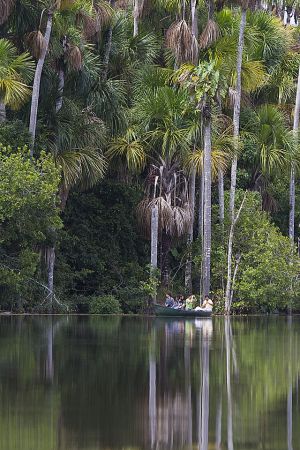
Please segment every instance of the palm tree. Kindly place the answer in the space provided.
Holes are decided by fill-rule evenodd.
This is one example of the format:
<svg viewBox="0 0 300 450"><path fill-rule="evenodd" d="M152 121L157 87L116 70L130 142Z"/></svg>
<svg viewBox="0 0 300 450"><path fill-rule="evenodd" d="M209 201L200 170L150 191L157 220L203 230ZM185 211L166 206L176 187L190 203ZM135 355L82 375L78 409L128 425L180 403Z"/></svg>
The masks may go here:
<svg viewBox="0 0 300 450"><path fill-rule="evenodd" d="M26 84L30 79L34 72L34 64L29 54L27 53L18 54L17 50L12 43L5 39L0 39L0 122L4 122L6 119L6 105L14 109L19 109L25 101L29 98L31 91L28 85Z"/></svg>
<svg viewBox="0 0 300 450"><path fill-rule="evenodd" d="M292 245L294 242L294 233L295 211L295 164L293 160L291 164L290 185L290 203L289 226L289 235ZM299 72L298 76L296 96L294 114L293 128L294 142L296 148L298 145L299 122L300 108L300 65L299 68Z"/></svg>
<svg viewBox="0 0 300 450"><path fill-rule="evenodd" d="M45 60L49 45L52 28L53 17L54 11L56 7L56 2L47 11L47 21L45 33L43 37L40 30L31 35L32 40L34 40L35 46L37 53L38 60L35 73L33 86L31 107L30 118L29 131L31 135L32 139L31 151L31 155L33 155L33 150L35 142L38 109L41 78Z"/></svg>
<svg viewBox="0 0 300 450"><path fill-rule="evenodd" d="M83 189L87 189L95 185L104 175L106 168L106 161L103 155L103 150L106 140L106 130L103 122L88 110L82 110L75 104L66 100L58 115L57 135L50 147L52 153L55 161L62 171L62 180L59 193L60 197L60 205L62 212L65 208L70 190L75 187ZM45 249L45 257L47 265L48 287L48 296L51 305L54 298L54 275L55 253L55 235L52 245Z"/></svg>
<svg viewBox="0 0 300 450"><path fill-rule="evenodd" d="M216 93L219 87L219 78L220 74L216 67L216 62L213 60L201 62L198 66L188 65L183 65L176 75L177 80L193 94L196 102L196 108L201 112L203 131L203 165L204 187L203 239L203 271L202 275L203 279L203 296L209 295L210 289L210 274L211 266L210 262L211 256L211 158L212 146L211 142L212 118L211 106L215 98Z"/></svg>

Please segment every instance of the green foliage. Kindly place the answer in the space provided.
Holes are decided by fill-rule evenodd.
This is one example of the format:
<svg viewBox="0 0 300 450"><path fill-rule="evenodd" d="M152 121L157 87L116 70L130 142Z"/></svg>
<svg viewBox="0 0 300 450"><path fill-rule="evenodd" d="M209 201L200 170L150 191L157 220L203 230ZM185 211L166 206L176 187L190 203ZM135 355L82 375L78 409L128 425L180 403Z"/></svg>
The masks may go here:
<svg viewBox="0 0 300 450"><path fill-rule="evenodd" d="M108 296L92 297L90 300L90 312L93 314L120 314L121 310L119 301L115 297L111 295L106 295Z"/></svg>
<svg viewBox="0 0 300 450"><path fill-rule="evenodd" d="M30 159L26 148L13 154L11 148L1 147L0 152L0 217L1 229L0 252L0 283L1 299L6 301L8 296L14 293L20 295L31 288L29 281L35 276L39 266L39 246L52 239L53 232L61 227L61 222L57 205L57 195L60 178L59 170L55 168L52 158L43 154L39 159L34 161Z"/></svg>
<svg viewBox="0 0 300 450"><path fill-rule="evenodd" d="M233 262L234 268L240 258L234 290L233 310L241 312L272 311L279 309L284 310L293 303L299 292L300 287L298 279L299 261L291 246L288 238L282 235L278 228L270 222L270 217L261 209L261 198L258 193L248 192L244 206L234 231ZM220 285L221 278L225 276L226 258L226 250L221 241L213 251L213 268L214 286ZM221 235L219 225L215 223L214 239L219 240ZM243 192L239 191L237 195L237 208L243 197ZM225 221L225 237L229 229L229 217Z"/></svg>

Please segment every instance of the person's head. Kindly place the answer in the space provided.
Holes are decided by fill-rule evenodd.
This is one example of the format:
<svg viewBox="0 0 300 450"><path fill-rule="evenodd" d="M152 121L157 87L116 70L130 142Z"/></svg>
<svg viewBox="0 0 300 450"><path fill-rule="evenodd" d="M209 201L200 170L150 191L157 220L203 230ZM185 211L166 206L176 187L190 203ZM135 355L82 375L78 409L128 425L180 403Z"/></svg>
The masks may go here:
<svg viewBox="0 0 300 450"><path fill-rule="evenodd" d="M205 296L205 301L209 301L210 300L209 296Z"/></svg>

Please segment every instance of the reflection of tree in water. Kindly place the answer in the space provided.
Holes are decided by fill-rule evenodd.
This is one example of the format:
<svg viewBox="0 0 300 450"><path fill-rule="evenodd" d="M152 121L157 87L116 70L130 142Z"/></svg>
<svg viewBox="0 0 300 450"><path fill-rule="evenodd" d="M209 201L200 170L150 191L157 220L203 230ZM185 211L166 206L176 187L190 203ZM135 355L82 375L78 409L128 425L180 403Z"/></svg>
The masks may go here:
<svg viewBox="0 0 300 450"><path fill-rule="evenodd" d="M152 334L149 355L149 419L151 448L158 449L191 449L193 445L193 433L198 433L199 445L199 450L207 450L208 446L209 391L209 344L212 332L212 323L210 319L195 322L189 321L171 321L161 322L161 327L155 328ZM193 399L195 394L193 383L195 369L199 388L199 404L193 409ZM193 430L193 424L197 419L192 415L195 408L198 412L198 430ZM153 347L159 350L157 358L160 364L157 369L154 357ZM200 360L194 365L194 356L199 351Z"/></svg>

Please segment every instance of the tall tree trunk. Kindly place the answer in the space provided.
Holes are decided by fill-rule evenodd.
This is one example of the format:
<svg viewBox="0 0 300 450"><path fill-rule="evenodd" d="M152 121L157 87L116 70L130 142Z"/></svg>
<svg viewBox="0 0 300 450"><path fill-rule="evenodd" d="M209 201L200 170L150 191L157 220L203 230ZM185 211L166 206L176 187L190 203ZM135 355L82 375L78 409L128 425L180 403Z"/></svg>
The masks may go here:
<svg viewBox="0 0 300 450"><path fill-rule="evenodd" d="M241 17L239 35L236 70L237 76L235 98L234 102L233 123L233 135L236 142L236 147L238 145L240 118L241 92L241 82L242 62L244 43L244 34L246 23L246 9L242 9L241 13ZM235 196L236 185L237 171L237 147L236 149L235 155L232 163L231 174L230 206L230 212L233 220L234 216Z"/></svg>
<svg viewBox="0 0 300 450"><path fill-rule="evenodd" d="M220 169L218 169L218 187L219 207L219 220L221 225L223 225L224 221L224 209L225 211L224 204L224 175L222 170Z"/></svg>
<svg viewBox="0 0 300 450"><path fill-rule="evenodd" d="M108 30L107 30L105 47L104 52L103 63L102 80L105 81L107 80L109 63L111 51L112 43L113 29L112 25L110 25ZM110 0L110 3L109 1L111 7L114 8L115 4L115 0Z"/></svg>
<svg viewBox="0 0 300 450"><path fill-rule="evenodd" d="M204 148L204 160L203 164L204 186L204 197L203 238L203 297L208 296L210 291L211 247L211 115L210 106L206 104L203 114L204 130L203 128Z"/></svg>
<svg viewBox="0 0 300 450"><path fill-rule="evenodd" d="M185 290L188 295L192 294L192 254L193 232L194 225L195 205L195 193L196 173L195 169L193 169L189 179L190 183L190 193L189 198L191 213L191 221L189 226L187 242L187 259L185 269Z"/></svg>
<svg viewBox="0 0 300 450"><path fill-rule="evenodd" d="M151 274L153 274L157 268L158 242L158 206L156 205L152 208L151 213ZM152 298L152 302L153 304L156 300L156 291Z"/></svg>
<svg viewBox="0 0 300 450"><path fill-rule="evenodd" d="M4 103L0 102L0 124L5 122L6 120L6 107Z"/></svg>
<svg viewBox="0 0 300 450"><path fill-rule="evenodd" d="M229 235L228 245L227 264L227 280L225 296L225 313L230 314L232 298L232 267L233 251L234 229L236 224L238 220L244 204L246 198L246 194L245 194L240 207L238 211L236 216L232 218L231 225Z"/></svg>
<svg viewBox="0 0 300 450"><path fill-rule="evenodd" d="M45 34L44 37L44 47L42 51L36 67L33 86L32 93L32 97L30 118L29 131L31 135L31 149L30 151L32 157L33 151L35 141L36 133L37 117L39 101L39 97L41 80L42 73L46 55L48 51L51 33L52 29L53 13L52 11L48 11L48 16Z"/></svg>
<svg viewBox="0 0 300 450"><path fill-rule="evenodd" d="M293 160L291 164L290 185L290 196L289 201L290 205L289 222L289 237L293 245L294 241L294 234L295 212L295 168ZM294 141L297 146L299 140L298 136L299 128L300 100L300 65L299 67L296 96L294 114L293 129Z"/></svg>
<svg viewBox="0 0 300 450"><path fill-rule="evenodd" d="M203 239L203 214L204 204L203 200L204 188L204 178L203 173L199 178L199 194L198 217L198 239L200 236L202 242Z"/></svg>
<svg viewBox="0 0 300 450"><path fill-rule="evenodd" d="M166 289L169 285L169 255L171 243L171 239L164 230L162 236L162 253L161 264L162 262L161 271L162 284Z"/></svg>
<svg viewBox="0 0 300 450"><path fill-rule="evenodd" d="M197 0L191 0L191 23L192 33L195 37L197 40L198 36L198 21L197 4Z"/></svg>
<svg viewBox="0 0 300 450"><path fill-rule="evenodd" d="M133 15L134 22L133 37L135 37L138 35L139 29L139 0L134 0L134 4Z"/></svg>

